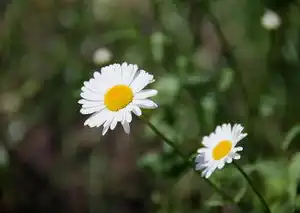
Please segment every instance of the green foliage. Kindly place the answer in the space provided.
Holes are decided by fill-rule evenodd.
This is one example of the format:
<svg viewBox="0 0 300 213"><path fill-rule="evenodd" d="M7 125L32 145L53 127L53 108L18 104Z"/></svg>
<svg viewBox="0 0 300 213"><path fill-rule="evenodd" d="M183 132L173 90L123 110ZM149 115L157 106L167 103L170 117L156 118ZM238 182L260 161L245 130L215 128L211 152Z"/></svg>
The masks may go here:
<svg viewBox="0 0 300 213"><path fill-rule="evenodd" d="M300 89L300 13L297 1L280 1L196 0L192 1L172 0L153 0L145 1L127 0L17 1L5 1L5 11L0 18L0 143L6 142L25 156L34 165L38 162L51 162L46 173L58 188L64 190L73 184L82 187L84 192L91 195L86 203L91 212L105 212L122 211L114 207L123 200L138 200L149 212L173 213L178 212L239 212L235 207L232 211L227 209L229 204L217 194L187 165L176 154L172 148L156 137L152 130L134 120L130 138L117 131L99 141L100 131L83 127L84 117L79 114L78 100L82 84L91 77L92 72L110 63L119 63L125 61L138 64L140 68L154 74L156 80L151 86L160 92L154 99L159 105L158 109L144 112L155 126L167 137L173 140L183 153L192 159L200 145L202 137L214 129L216 125L226 122L241 122L249 136L242 143L244 150L239 164L245 169L272 209L272 213L285 213L300 209L299 181L300 177L299 133L300 109L299 93ZM213 174L211 180L250 212L262 212L260 203L241 175L229 164L224 169ZM27 195L17 196L20 189L13 181L23 170L10 161L0 145L0 187L8 197L8 206L22 204L18 197L31 197ZM275 31L267 31L260 22L265 9L273 9L281 18L282 25ZM93 54L100 49L107 51L110 57L99 59ZM44 159L49 155L44 153L48 149L55 152L50 160ZM45 141L51 141L49 147Z"/></svg>
<svg viewBox="0 0 300 213"><path fill-rule="evenodd" d="M282 144L282 148L285 152L291 144L292 142L300 132L300 125L296 125L294 126L290 129L286 135L286 136Z"/></svg>

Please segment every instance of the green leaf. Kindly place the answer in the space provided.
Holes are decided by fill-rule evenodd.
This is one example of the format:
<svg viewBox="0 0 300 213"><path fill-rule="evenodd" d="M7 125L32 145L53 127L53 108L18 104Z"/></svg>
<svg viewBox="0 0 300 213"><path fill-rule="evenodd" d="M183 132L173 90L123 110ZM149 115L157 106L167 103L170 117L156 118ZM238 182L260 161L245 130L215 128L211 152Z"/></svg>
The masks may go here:
<svg viewBox="0 0 300 213"><path fill-rule="evenodd" d="M230 86L233 81L233 70L229 68L226 68L222 70L220 78L219 87L220 92L224 92L228 89L229 89Z"/></svg>
<svg viewBox="0 0 300 213"><path fill-rule="evenodd" d="M151 152L152 153L148 153L139 158L137 162L138 167L143 168L150 168L153 172L157 173L161 172L163 168L162 169L162 164L159 162L161 161L159 153L155 153Z"/></svg>
<svg viewBox="0 0 300 213"><path fill-rule="evenodd" d="M186 20L184 12L178 8L178 5L176 5L171 1L161 1L160 4L160 14L161 12L160 20L163 27L167 33L172 39L174 43L179 49L181 52L188 53L193 49L193 36L192 36L188 21Z"/></svg>
<svg viewBox="0 0 300 213"><path fill-rule="evenodd" d="M155 99L160 105L165 104L172 104L172 103L178 92L180 87L180 83L178 78L177 76L168 74L168 75L160 77L155 83L155 84L152 86L159 91L159 96L155 97Z"/></svg>
<svg viewBox="0 0 300 213"><path fill-rule="evenodd" d="M225 203L221 198L217 198L214 196L208 200L205 204L206 205L209 207L214 207L223 206Z"/></svg>
<svg viewBox="0 0 300 213"><path fill-rule="evenodd" d="M295 206L297 209L300 208L300 196L297 196L295 200Z"/></svg>
<svg viewBox="0 0 300 213"><path fill-rule="evenodd" d="M177 135L176 130L169 125L164 119L164 113L161 109L161 111L156 111L158 112L154 114L150 117L150 121L154 126L155 124L156 128L160 130L165 136L174 141L175 140L177 140ZM147 137L151 138L156 137L156 135L153 131L148 125L147 127L146 125L144 134L146 138ZM164 151L172 150L166 146Z"/></svg>
<svg viewBox="0 0 300 213"><path fill-rule="evenodd" d="M237 203L239 203L246 193L247 191L247 186L248 186L247 182L243 179L242 181L242 185L234 197L234 201Z"/></svg>
<svg viewBox="0 0 300 213"><path fill-rule="evenodd" d="M297 183L300 178L300 152L296 152L298 153L295 153L291 160L291 162L288 168L288 171L290 183L288 188L290 196L292 200L292 202L295 202L296 196L296 191Z"/></svg>
<svg viewBox="0 0 300 213"><path fill-rule="evenodd" d="M293 128L292 127L289 131L286 135L286 136L283 142L281 147L283 151L284 150L287 150L293 140L300 132L300 124L297 124L299 125L295 125Z"/></svg>
<svg viewBox="0 0 300 213"><path fill-rule="evenodd" d="M266 197L274 199L282 198L283 199L288 193L287 185L289 184L289 181L286 175L287 172L285 163L281 158L280 160L274 161L266 161L260 162L254 165L251 169L255 170L260 173L264 181L266 193Z"/></svg>
<svg viewBox="0 0 300 213"><path fill-rule="evenodd" d="M161 62L163 60L164 54L164 49L165 39L166 41L165 35L161 32L156 32L152 34L150 39L151 43L151 47L153 57L156 62Z"/></svg>

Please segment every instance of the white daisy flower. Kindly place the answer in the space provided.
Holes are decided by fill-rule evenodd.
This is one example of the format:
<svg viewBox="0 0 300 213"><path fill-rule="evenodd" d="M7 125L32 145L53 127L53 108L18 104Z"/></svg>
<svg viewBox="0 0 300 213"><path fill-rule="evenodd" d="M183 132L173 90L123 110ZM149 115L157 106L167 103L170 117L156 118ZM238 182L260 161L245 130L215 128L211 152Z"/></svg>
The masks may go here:
<svg viewBox="0 0 300 213"><path fill-rule="evenodd" d="M99 127L103 124L103 129L102 134L105 135L109 128L113 131L119 121L121 123L126 133L129 134L130 130L129 124L132 120L132 116L131 112L138 116L142 115L141 108L149 109L153 109L157 107L157 104L148 98L156 95L158 90L151 89L143 90L146 86L154 81L153 75L148 74L145 70L139 70L137 65L124 63L122 64L113 64L102 68L100 72L94 72L93 77L88 81L84 82L84 85L81 89L82 91L80 95L82 98L78 103L82 105L80 112L83 114L94 114L85 121L84 125L88 125L90 127Z"/></svg>
<svg viewBox="0 0 300 213"><path fill-rule="evenodd" d="M233 159L237 160L241 158L240 154L236 153L244 149L240 146L236 146L238 142L247 136L246 132L242 134L243 128L240 124L234 124L232 128L230 124L224 124L221 126L217 126L214 132L207 136L203 137L202 143L204 147L197 150L198 154L195 160L196 164L196 170L200 170L204 169L201 175L207 178L214 172L216 168L221 169L224 167L225 163L232 163Z"/></svg>

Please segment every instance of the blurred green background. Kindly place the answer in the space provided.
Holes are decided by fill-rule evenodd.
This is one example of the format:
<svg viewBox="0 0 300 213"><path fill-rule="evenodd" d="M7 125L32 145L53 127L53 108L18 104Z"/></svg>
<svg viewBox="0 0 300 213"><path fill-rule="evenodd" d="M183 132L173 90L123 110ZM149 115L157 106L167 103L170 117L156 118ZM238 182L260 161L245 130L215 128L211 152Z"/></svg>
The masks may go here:
<svg viewBox="0 0 300 213"><path fill-rule="evenodd" d="M150 212L169 213L192 212L215 213L231 213L240 212L236 206L221 199L191 168L187 168L177 155L136 118L132 124L132 132L128 137L120 126L102 138L101 129L92 129L82 126L87 116L80 115L78 102L82 83L90 78L93 72L110 63L133 63L155 75L156 81L150 86L160 91L155 100L160 106L157 110L144 112L157 127L168 137L174 139L184 154L193 154L200 145L201 138L223 122L239 122L244 125L249 136L242 143L244 147L242 158L238 163L246 170L269 204L273 213L300 212L300 196L298 187L300 175L300 135L300 6L300 0L13 0L1 0L0 5L0 196L0 213L34 212L111 213L146 213ZM242 177L230 164L221 171L216 171L210 179L242 205L245 212L262 213L259 202ZM272 9L280 16L281 24L277 30L268 31L261 23L261 19L267 9Z"/></svg>

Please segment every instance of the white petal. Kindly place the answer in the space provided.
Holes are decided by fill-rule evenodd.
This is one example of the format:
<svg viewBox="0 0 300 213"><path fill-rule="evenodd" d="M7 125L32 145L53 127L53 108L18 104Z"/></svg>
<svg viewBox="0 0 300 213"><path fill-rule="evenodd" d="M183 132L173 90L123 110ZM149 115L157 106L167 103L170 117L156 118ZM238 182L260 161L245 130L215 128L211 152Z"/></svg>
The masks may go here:
<svg viewBox="0 0 300 213"><path fill-rule="evenodd" d="M227 139L232 140L232 137L231 124L227 123L229 124L224 124L224 128L223 129L224 133L223 133Z"/></svg>
<svg viewBox="0 0 300 213"><path fill-rule="evenodd" d="M227 127L227 124L224 123L224 125L223 123L221 127L223 131L226 131Z"/></svg>
<svg viewBox="0 0 300 213"><path fill-rule="evenodd" d="M143 90L139 92L134 95L135 99L144 99L157 95L158 91L157 93L157 90L151 89L146 89L148 90Z"/></svg>
<svg viewBox="0 0 300 213"><path fill-rule="evenodd" d="M131 70L130 79L129 77L128 85L130 85L134 79L136 75L138 72L138 66L137 65L133 65L132 69Z"/></svg>
<svg viewBox="0 0 300 213"><path fill-rule="evenodd" d="M129 134L130 132L130 126L128 122L124 122L122 125L125 132L125 133Z"/></svg>
<svg viewBox="0 0 300 213"><path fill-rule="evenodd" d="M128 85L127 81L129 77L130 73L128 70L127 71L129 65L125 62L121 64L120 67L122 75L122 82L120 83L127 85Z"/></svg>
<svg viewBox="0 0 300 213"><path fill-rule="evenodd" d="M123 80L122 82L122 72L121 65L119 64L115 64L113 68L114 72L115 78L114 80L116 84L122 84Z"/></svg>
<svg viewBox="0 0 300 213"><path fill-rule="evenodd" d="M222 169L224 167L225 163L225 161L221 160L223 161L220 161L217 167L218 169Z"/></svg>
<svg viewBox="0 0 300 213"><path fill-rule="evenodd" d="M132 117L131 112L127 112L129 113L126 113L126 122L130 123L132 121Z"/></svg>
<svg viewBox="0 0 300 213"><path fill-rule="evenodd" d="M206 175L210 169L210 167L208 167L204 169L201 175L202 177L206 177Z"/></svg>
<svg viewBox="0 0 300 213"><path fill-rule="evenodd" d="M91 101L83 99L81 99L77 102L83 106L81 107L93 107L103 105L104 102L102 101Z"/></svg>
<svg viewBox="0 0 300 213"><path fill-rule="evenodd" d="M215 171L216 167L216 165L212 165L214 166L208 167L208 168L204 170L203 175L204 173L205 178L209 178L214 171Z"/></svg>
<svg viewBox="0 0 300 213"><path fill-rule="evenodd" d="M212 140L211 141L211 137L207 136L204 136L202 140L202 144L206 147L208 147L208 148L213 146L214 144Z"/></svg>
<svg viewBox="0 0 300 213"><path fill-rule="evenodd" d="M232 133L234 140L236 138L239 133L238 132L238 131L240 124L234 124L233 128L232 129Z"/></svg>
<svg viewBox="0 0 300 213"><path fill-rule="evenodd" d="M140 71L130 85L130 86L134 93L136 93L140 91L148 85L148 84L153 82L154 81L153 77L154 76L149 74L143 70L140 70Z"/></svg>
<svg viewBox="0 0 300 213"><path fill-rule="evenodd" d="M100 111L106 108L105 107L103 104L102 106L92 107L86 108L82 108L80 111L81 114L89 114Z"/></svg>
<svg viewBox="0 0 300 213"><path fill-rule="evenodd" d="M230 133L232 132L228 130L231 128L228 124L225 123L223 124L222 125L217 127L215 132L217 132L215 133L223 138L221 139L227 138L225 139L229 139L228 136L229 138L232 134ZM218 129L221 129L221 131L218 131ZM218 128L219 127L221 128Z"/></svg>
<svg viewBox="0 0 300 213"><path fill-rule="evenodd" d="M142 111L141 111L140 107L136 106L137 105L132 105L132 111L135 115L140 116L142 115Z"/></svg>
<svg viewBox="0 0 300 213"><path fill-rule="evenodd" d="M83 86L81 89L82 92L89 94L91 93L92 94L100 95L102 94L95 89L92 89L94 90L87 88L89 87Z"/></svg>
<svg viewBox="0 0 300 213"><path fill-rule="evenodd" d="M237 153L233 153L232 156L233 159L238 160L241 158L241 155Z"/></svg>
<svg viewBox="0 0 300 213"><path fill-rule="evenodd" d="M134 104L142 108L149 109L154 109L158 107L158 105L156 103L149 99L144 99L142 100L134 100L133 103Z"/></svg>
<svg viewBox="0 0 300 213"><path fill-rule="evenodd" d="M118 122L122 121L122 118L123 114L122 116L123 112L121 111L117 112L114 112L114 116L115 116Z"/></svg>
<svg viewBox="0 0 300 213"><path fill-rule="evenodd" d="M107 110L103 110L99 112L94 114L87 119L84 124L84 126L88 125L90 127L98 127L102 125L107 119L109 115L109 112Z"/></svg>
<svg viewBox="0 0 300 213"><path fill-rule="evenodd" d="M107 127L103 127L102 133L103 137L107 132L109 128L109 126L105 126Z"/></svg>
<svg viewBox="0 0 300 213"><path fill-rule="evenodd" d="M231 163L232 162L232 158L229 156L227 156L225 160L227 164L228 163Z"/></svg>
<svg viewBox="0 0 300 213"><path fill-rule="evenodd" d="M101 78L101 74L97 71L93 73L93 77L96 79Z"/></svg>
<svg viewBox="0 0 300 213"><path fill-rule="evenodd" d="M86 81L83 83L84 85L85 86L81 88L82 92L84 89L84 87L87 89L93 92L97 92L97 88L93 87L93 85L89 82L91 81Z"/></svg>
<svg viewBox="0 0 300 213"><path fill-rule="evenodd" d="M121 124L123 125L125 123L126 119L126 112L124 111L121 112L121 118L120 116L121 120Z"/></svg>
<svg viewBox="0 0 300 213"><path fill-rule="evenodd" d="M205 162L204 154L202 153L200 154L198 154L195 159L195 162L198 163L204 164Z"/></svg>
<svg viewBox="0 0 300 213"><path fill-rule="evenodd" d="M239 124L235 124L232 131L233 137L233 139L236 145L240 140L241 140L247 136L247 133L242 133L242 132L244 128Z"/></svg>
<svg viewBox="0 0 300 213"><path fill-rule="evenodd" d="M101 83L108 89L115 85L121 83L117 80L120 80L120 75L119 78L114 70L115 64L112 65L108 66L102 68L101 71L102 76L101 77Z"/></svg>
<svg viewBox="0 0 300 213"><path fill-rule="evenodd" d="M117 118L118 117L114 117L110 125L110 129L113 130L114 130L116 126L118 121Z"/></svg>
<svg viewBox="0 0 300 213"><path fill-rule="evenodd" d="M240 147L236 147L232 150L235 152L242 151L243 149L243 147L239 146Z"/></svg>
<svg viewBox="0 0 300 213"><path fill-rule="evenodd" d="M236 144L237 143L247 136L247 133L243 133L245 134L240 134L236 140Z"/></svg>
<svg viewBox="0 0 300 213"><path fill-rule="evenodd" d="M207 148L200 148L196 151L198 152L196 153L203 154L209 151L209 149Z"/></svg>
<svg viewBox="0 0 300 213"><path fill-rule="evenodd" d="M107 132L109 128L112 121L112 119L107 119L109 120L106 120L103 126L102 135L105 135Z"/></svg>
<svg viewBox="0 0 300 213"><path fill-rule="evenodd" d="M89 82L84 82L84 86L91 91L95 92L96 93L103 94L105 91L105 86L102 82L101 79L93 79L93 78L88 81Z"/></svg>
<svg viewBox="0 0 300 213"><path fill-rule="evenodd" d="M103 96L102 95L98 95L94 93L88 92L82 92L80 95L81 97L87 100L94 101L101 101L103 100Z"/></svg>
<svg viewBox="0 0 300 213"><path fill-rule="evenodd" d="M94 102L90 102L82 105L82 108L86 108L99 107L103 106L106 107L102 101L96 101Z"/></svg>
<svg viewBox="0 0 300 213"><path fill-rule="evenodd" d="M225 130L224 126L225 128L224 123L222 127L221 126L217 126L215 131L217 135L218 134L221 134L223 130L224 131Z"/></svg>
<svg viewBox="0 0 300 213"><path fill-rule="evenodd" d="M195 170L198 171L203 169L206 168L206 165L198 163L199 164L196 164Z"/></svg>
<svg viewBox="0 0 300 213"><path fill-rule="evenodd" d="M123 84L128 85L130 85L138 69L137 65L130 64L128 65L127 63L123 63L121 67L122 68L123 76Z"/></svg>
<svg viewBox="0 0 300 213"><path fill-rule="evenodd" d="M195 158L196 166L195 170L196 169L197 170L201 170L207 166L206 164L207 162L205 159L204 155L200 154Z"/></svg>

